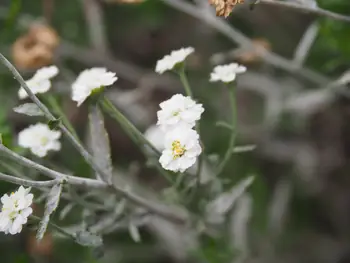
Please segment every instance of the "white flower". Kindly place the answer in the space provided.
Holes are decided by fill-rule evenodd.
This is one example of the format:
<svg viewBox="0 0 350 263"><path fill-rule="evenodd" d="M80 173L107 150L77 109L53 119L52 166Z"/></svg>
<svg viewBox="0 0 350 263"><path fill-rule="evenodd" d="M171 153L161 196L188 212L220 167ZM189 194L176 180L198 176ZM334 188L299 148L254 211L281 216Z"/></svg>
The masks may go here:
<svg viewBox="0 0 350 263"><path fill-rule="evenodd" d="M186 48L182 48L178 50L173 51L168 55L164 56L162 59L157 61L157 63L155 71L160 74L164 73L164 72L172 69L178 64L184 62L187 56L194 52L194 48L192 47L188 47Z"/></svg>
<svg viewBox="0 0 350 263"><path fill-rule="evenodd" d="M37 124L29 126L29 127L21 131L18 136L18 144L25 148L29 148L33 154L38 155L36 156L42 157L46 156L49 150L59 151L61 148L61 144L58 139L62 136L60 131L53 131L45 124L41 123L37 123Z"/></svg>
<svg viewBox="0 0 350 263"><path fill-rule="evenodd" d="M202 150L199 141L199 136L196 131L183 126L179 126L165 135L164 149L161 156L159 160L160 163L164 169L169 170L176 172L183 172L187 169L195 164L197 157L201 154Z"/></svg>
<svg viewBox="0 0 350 263"><path fill-rule="evenodd" d="M180 94L176 94L169 99L159 104L161 109L157 112L158 120L157 125L159 125L163 131L167 131L179 125L187 126L187 127L191 128L195 126L195 122L200 119L201 115L204 111L202 104L198 104L189 97L186 97Z"/></svg>
<svg viewBox="0 0 350 263"><path fill-rule="evenodd" d="M32 210L31 206L33 199L33 194L30 194L30 188L25 188L22 185L15 193L11 193L11 195L6 194L2 196L1 201L2 205L2 209L0 215L0 231L5 233L5 235L9 233L13 235L21 232L23 225L27 223L27 217L32 214Z"/></svg>
<svg viewBox="0 0 350 263"><path fill-rule="evenodd" d="M59 72L58 68L55 66L51 66L47 67L44 67L38 70L32 78L26 81L26 83L29 88L34 94L47 92L51 87L51 83L50 79L56 76ZM20 99L24 99L28 97L28 95L23 87L21 87L18 92L18 95Z"/></svg>
<svg viewBox="0 0 350 263"><path fill-rule="evenodd" d="M144 135L147 140L160 152L164 150L164 146L165 134L163 130L158 126L156 125L152 125L145 131Z"/></svg>
<svg viewBox="0 0 350 263"><path fill-rule="evenodd" d="M77 102L79 106L90 96L92 92L99 89L103 87L112 85L118 78L115 76L116 74L108 71L104 68L100 68L96 67L96 68L87 69L81 72L74 83L72 85L72 100Z"/></svg>
<svg viewBox="0 0 350 263"><path fill-rule="evenodd" d="M222 65L216 66L210 76L210 81L212 82L221 81L225 83L227 83L231 82L235 80L237 74L240 74L246 72L246 67L240 65L236 63L230 63L232 64Z"/></svg>

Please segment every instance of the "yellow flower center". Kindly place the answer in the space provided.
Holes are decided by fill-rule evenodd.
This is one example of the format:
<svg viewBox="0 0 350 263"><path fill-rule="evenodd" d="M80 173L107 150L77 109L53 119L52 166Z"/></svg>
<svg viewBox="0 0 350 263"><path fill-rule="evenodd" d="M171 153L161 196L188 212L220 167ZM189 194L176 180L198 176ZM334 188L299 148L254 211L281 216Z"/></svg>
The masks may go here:
<svg viewBox="0 0 350 263"><path fill-rule="evenodd" d="M186 150L184 146L182 146L179 140L175 140L174 142L173 140L172 147L172 152L173 158L174 160L184 155L184 154Z"/></svg>
<svg viewBox="0 0 350 263"><path fill-rule="evenodd" d="M40 140L41 145L44 146L49 142L48 138L46 137L42 137Z"/></svg>

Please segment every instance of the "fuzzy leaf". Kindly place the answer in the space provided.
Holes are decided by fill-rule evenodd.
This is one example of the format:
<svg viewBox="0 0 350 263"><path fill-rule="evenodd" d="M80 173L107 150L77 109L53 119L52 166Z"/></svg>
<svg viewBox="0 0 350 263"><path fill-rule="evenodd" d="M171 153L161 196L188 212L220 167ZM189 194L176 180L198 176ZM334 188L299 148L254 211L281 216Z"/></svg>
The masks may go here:
<svg viewBox="0 0 350 263"><path fill-rule="evenodd" d="M132 223L130 223L129 226L129 231L130 235L134 241L135 242L137 243L141 241L141 237L138 229L137 226L136 226Z"/></svg>
<svg viewBox="0 0 350 263"><path fill-rule="evenodd" d="M111 183L112 177L112 165L109 138L104 125L104 119L99 107L97 105L93 105L90 110L89 117L90 136L92 152L95 160L101 169L102 168L107 178L103 178L102 175L97 175L98 178L108 183Z"/></svg>
<svg viewBox="0 0 350 263"><path fill-rule="evenodd" d="M38 106L34 103L26 103L21 105L20 105L12 109L17 113L22 114L29 116L43 116L44 114Z"/></svg>
<svg viewBox="0 0 350 263"><path fill-rule="evenodd" d="M225 215L233 206L238 199L238 198L244 194L246 190L252 183L255 177L251 176L247 178L242 180L238 183L229 191L219 195L218 197L208 204L206 209L207 215L209 219L208 220L217 222L221 221L223 215Z"/></svg>
<svg viewBox="0 0 350 263"><path fill-rule="evenodd" d="M88 231L80 231L76 233L76 242L83 246L92 247L99 247L103 245L103 242L102 237L96 234L92 233Z"/></svg>
<svg viewBox="0 0 350 263"><path fill-rule="evenodd" d="M36 237L39 241L40 240L42 239L45 233L50 219L50 215L54 212L57 207L58 206L62 190L62 183L57 183L59 184L54 185L50 191L47 198L47 202L46 202L44 215L41 222L40 222Z"/></svg>

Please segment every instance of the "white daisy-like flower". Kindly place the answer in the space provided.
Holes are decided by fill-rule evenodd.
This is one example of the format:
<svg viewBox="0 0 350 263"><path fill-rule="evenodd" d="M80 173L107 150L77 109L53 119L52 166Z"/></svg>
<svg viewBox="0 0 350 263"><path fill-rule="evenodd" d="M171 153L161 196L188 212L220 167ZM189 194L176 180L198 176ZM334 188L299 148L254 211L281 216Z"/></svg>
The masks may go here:
<svg viewBox="0 0 350 263"><path fill-rule="evenodd" d="M0 231L5 233L5 235L9 233L13 235L21 232L23 225L27 223L27 219L29 215L33 213L31 206L33 199L33 194L30 193L30 188L25 188L21 185L16 192L9 195L5 194L1 198L2 207L0 215Z"/></svg>
<svg viewBox="0 0 350 263"><path fill-rule="evenodd" d="M43 93L47 92L51 87L51 79L56 76L59 72L58 68L55 66L50 66L48 67L44 67L38 70L37 71L32 78L26 81L26 83L29 88L34 94ZM23 87L21 87L18 92L18 95L20 99L24 99L28 97L27 93Z"/></svg>
<svg viewBox="0 0 350 263"><path fill-rule="evenodd" d="M187 57L188 56L194 52L194 48L192 47L188 47L186 48L180 48L182 49L172 51L169 55L164 56L162 59L157 61L156 67L155 71L160 74L164 73L166 71L171 70L178 64L184 62Z"/></svg>
<svg viewBox="0 0 350 263"><path fill-rule="evenodd" d="M202 104L198 104L193 100L189 97L186 97L180 94L176 94L169 99L159 104L161 109L157 113L158 118L157 125L159 125L163 131L168 131L179 125L186 126L190 128L194 127L196 121L200 120L201 115L204 111Z"/></svg>
<svg viewBox="0 0 350 263"><path fill-rule="evenodd" d="M159 126L155 125L151 125L144 133L145 137L158 151L162 152L165 148L164 144L165 140L165 133ZM202 161L202 167L200 179L203 184L209 181L213 178L213 173L212 169L209 164L204 161L203 163ZM195 164L188 169L187 172L192 175L195 176L198 168L198 163L196 160ZM197 180L192 180L189 184L195 185L196 181Z"/></svg>
<svg viewBox="0 0 350 263"><path fill-rule="evenodd" d="M32 151L31 152L39 157L45 157L50 150L55 151L59 151L61 148L61 143L58 141L61 136L61 131L56 131L50 130L49 126L45 124L41 123L37 123L37 124L29 126L29 127L21 131L18 135L18 143L21 147L28 148Z"/></svg>
<svg viewBox="0 0 350 263"><path fill-rule="evenodd" d="M231 82L235 80L237 74L240 74L246 72L246 67L240 65L236 63L230 63L232 64L223 65L219 65L214 68L213 71L210 76L210 81L213 82L221 81L225 83L227 83Z"/></svg>
<svg viewBox="0 0 350 263"><path fill-rule="evenodd" d="M106 68L101 68L97 67L95 68L87 69L81 72L74 83L72 85L72 100L77 102L79 106L90 96L92 92L101 88L112 85L118 78L117 78L115 73L107 71Z"/></svg>
<svg viewBox="0 0 350 263"><path fill-rule="evenodd" d="M179 126L173 130L166 133L165 138L164 145L164 149L161 156L159 160L160 163L164 169L169 170L176 172L183 172L195 164L197 157L201 154L202 150L200 145L198 133L194 130L183 126Z"/></svg>

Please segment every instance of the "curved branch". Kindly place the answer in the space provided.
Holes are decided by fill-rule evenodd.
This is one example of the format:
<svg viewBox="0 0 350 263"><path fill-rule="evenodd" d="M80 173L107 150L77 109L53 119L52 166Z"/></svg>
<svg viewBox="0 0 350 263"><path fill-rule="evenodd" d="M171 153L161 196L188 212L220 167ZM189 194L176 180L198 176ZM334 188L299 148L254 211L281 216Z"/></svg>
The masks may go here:
<svg viewBox="0 0 350 263"><path fill-rule="evenodd" d="M33 187L37 188L46 187L50 187L58 183L61 180L53 179L55 180L43 181L36 181L19 178L9 175L5 174L0 172L0 180L12 183L19 185L22 185L28 187Z"/></svg>

